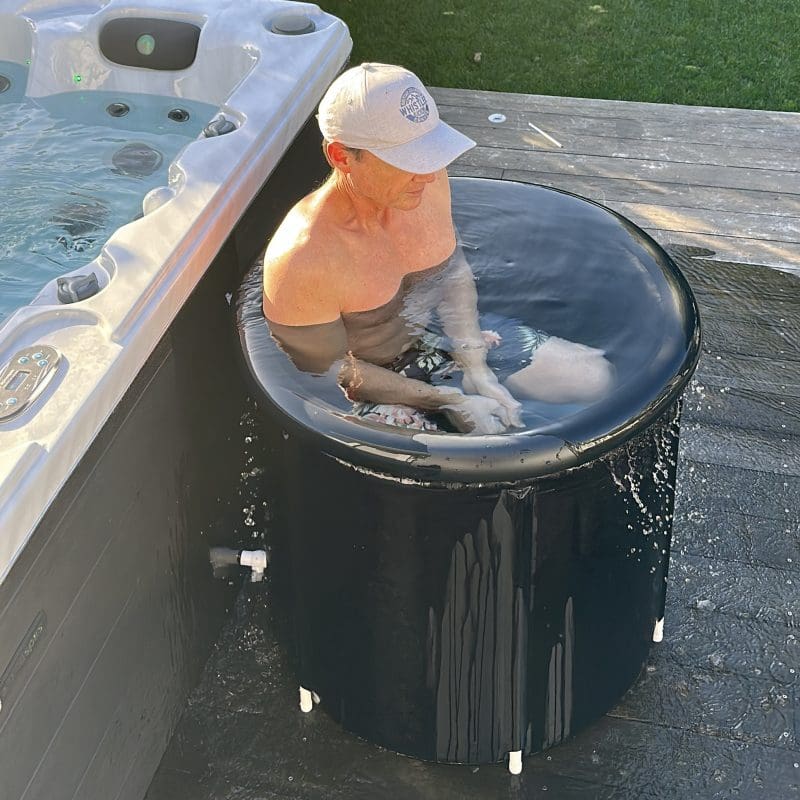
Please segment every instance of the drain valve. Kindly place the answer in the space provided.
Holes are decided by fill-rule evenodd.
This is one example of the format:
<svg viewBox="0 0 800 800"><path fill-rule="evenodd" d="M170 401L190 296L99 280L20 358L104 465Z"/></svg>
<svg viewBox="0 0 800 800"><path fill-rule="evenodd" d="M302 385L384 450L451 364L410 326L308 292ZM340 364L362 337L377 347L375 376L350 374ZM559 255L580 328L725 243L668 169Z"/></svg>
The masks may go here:
<svg viewBox="0 0 800 800"><path fill-rule="evenodd" d="M266 550L236 550L219 547L212 547L209 554L211 566L215 573L226 566L239 565L251 568L251 582L262 582L268 563L268 556Z"/></svg>

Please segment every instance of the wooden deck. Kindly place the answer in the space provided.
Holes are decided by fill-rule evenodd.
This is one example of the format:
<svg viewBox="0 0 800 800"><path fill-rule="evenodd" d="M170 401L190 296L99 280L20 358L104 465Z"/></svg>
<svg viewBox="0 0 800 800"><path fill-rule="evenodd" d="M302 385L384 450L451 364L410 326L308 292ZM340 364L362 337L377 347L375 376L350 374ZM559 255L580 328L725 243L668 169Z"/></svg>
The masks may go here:
<svg viewBox="0 0 800 800"><path fill-rule="evenodd" d="M712 800L726 798L781 800L800 796L800 220L800 115L435 89L442 116L479 142L451 169L452 174L512 179L549 185L595 199L637 222L674 255L696 292L704 323L703 356L684 403L675 524L664 643L654 647L646 671L614 710L570 742L525 760L523 775L512 779L503 767L442 767L400 757L346 735L321 712L305 716L296 711L296 687L273 623L268 595L260 591L239 606L166 754L147 800L192 800L284 798L303 800L536 800ZM530 121L565 145L558 149L528 126ZM487 121L494 112L507 116L501 125Z"/></svg>
<svg viewBox="0 0 800 800"><path fill-rule="evenodd" d="M450 173L509 179L557 187L599 201L637 223L662 244L681 244L709 249L725 260L800 270L800 114L682 106L443 89L432 90L443 119L474 139L479 144L456 163ZM532 123L564 145L560 149L528 126ZM506 121L495 125L487 119L490 114L504 114Z"/></svg>

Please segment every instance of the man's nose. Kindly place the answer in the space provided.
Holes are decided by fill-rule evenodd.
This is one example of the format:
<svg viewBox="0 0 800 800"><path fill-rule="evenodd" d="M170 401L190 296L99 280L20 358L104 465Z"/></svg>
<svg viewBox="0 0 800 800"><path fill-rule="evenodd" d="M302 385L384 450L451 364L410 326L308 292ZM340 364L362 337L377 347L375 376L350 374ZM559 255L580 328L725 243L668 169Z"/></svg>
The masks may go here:
<svg viewBox="0 0 800 800"><path fill-rule="evenodd" d="M430 183L435 179L436 173L427 173L423 174L416 174L414 178L415 181L421 183Z"/></svg>

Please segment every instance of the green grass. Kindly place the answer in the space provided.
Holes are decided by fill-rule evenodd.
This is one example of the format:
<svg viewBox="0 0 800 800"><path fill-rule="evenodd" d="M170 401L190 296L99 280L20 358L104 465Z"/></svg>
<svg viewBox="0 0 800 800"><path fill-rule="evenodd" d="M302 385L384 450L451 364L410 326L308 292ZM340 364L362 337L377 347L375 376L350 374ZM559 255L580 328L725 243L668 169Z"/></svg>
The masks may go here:
<svg viewBox="0 0 800 800"><path fill-rule="evenodd" d="M417 73L428 85L553 95L796 111L800 110L800 1L791 0L605 0L601 3L571 0L319 0L322 6L348 23L355 44L350 62L375 61L403 64Z"/></svg>

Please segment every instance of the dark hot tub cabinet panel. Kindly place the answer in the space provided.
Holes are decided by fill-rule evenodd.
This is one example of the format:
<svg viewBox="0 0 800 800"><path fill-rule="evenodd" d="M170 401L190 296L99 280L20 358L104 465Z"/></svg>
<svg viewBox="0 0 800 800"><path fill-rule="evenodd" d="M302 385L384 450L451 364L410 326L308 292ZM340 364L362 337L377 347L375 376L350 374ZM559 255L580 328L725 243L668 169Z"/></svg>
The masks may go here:
<svg viewBox="0 0 800 800"><path fill-rule="evenodd" d="M681 393L693 370L699 353L699 321L691 292L671 260L642 232L612 212L575 197L539 187L493 181L453 179L454 213L462 238L480 250L491 232L478 230L460 210L481 207L493 196L528 205L534 224L529 247L541 244L548 209L556 207L559 215L588 214L583 238L614 236L638 259L618 268L623 282L631 269L656 327L649 335L656 357L642 343L639 355L649 366L630 364L616 396L576 413L561 425L538 422L519 432L493 436L423 433L357 421L328 397L310 398L308 385L271 340L260 312L260 275L254 271L240 289L238 319L245 361L261 407L267 460L273 464L266 490L273 506L275 532L272 567L295 626L299 685L318 693L323 708L349 731L398 752L428 760L474 764L498 762L510 753L540 751L562 742L611 708L637 677L664 611L675 481ZM487 274L469 252L483 301Z"/></svg>

